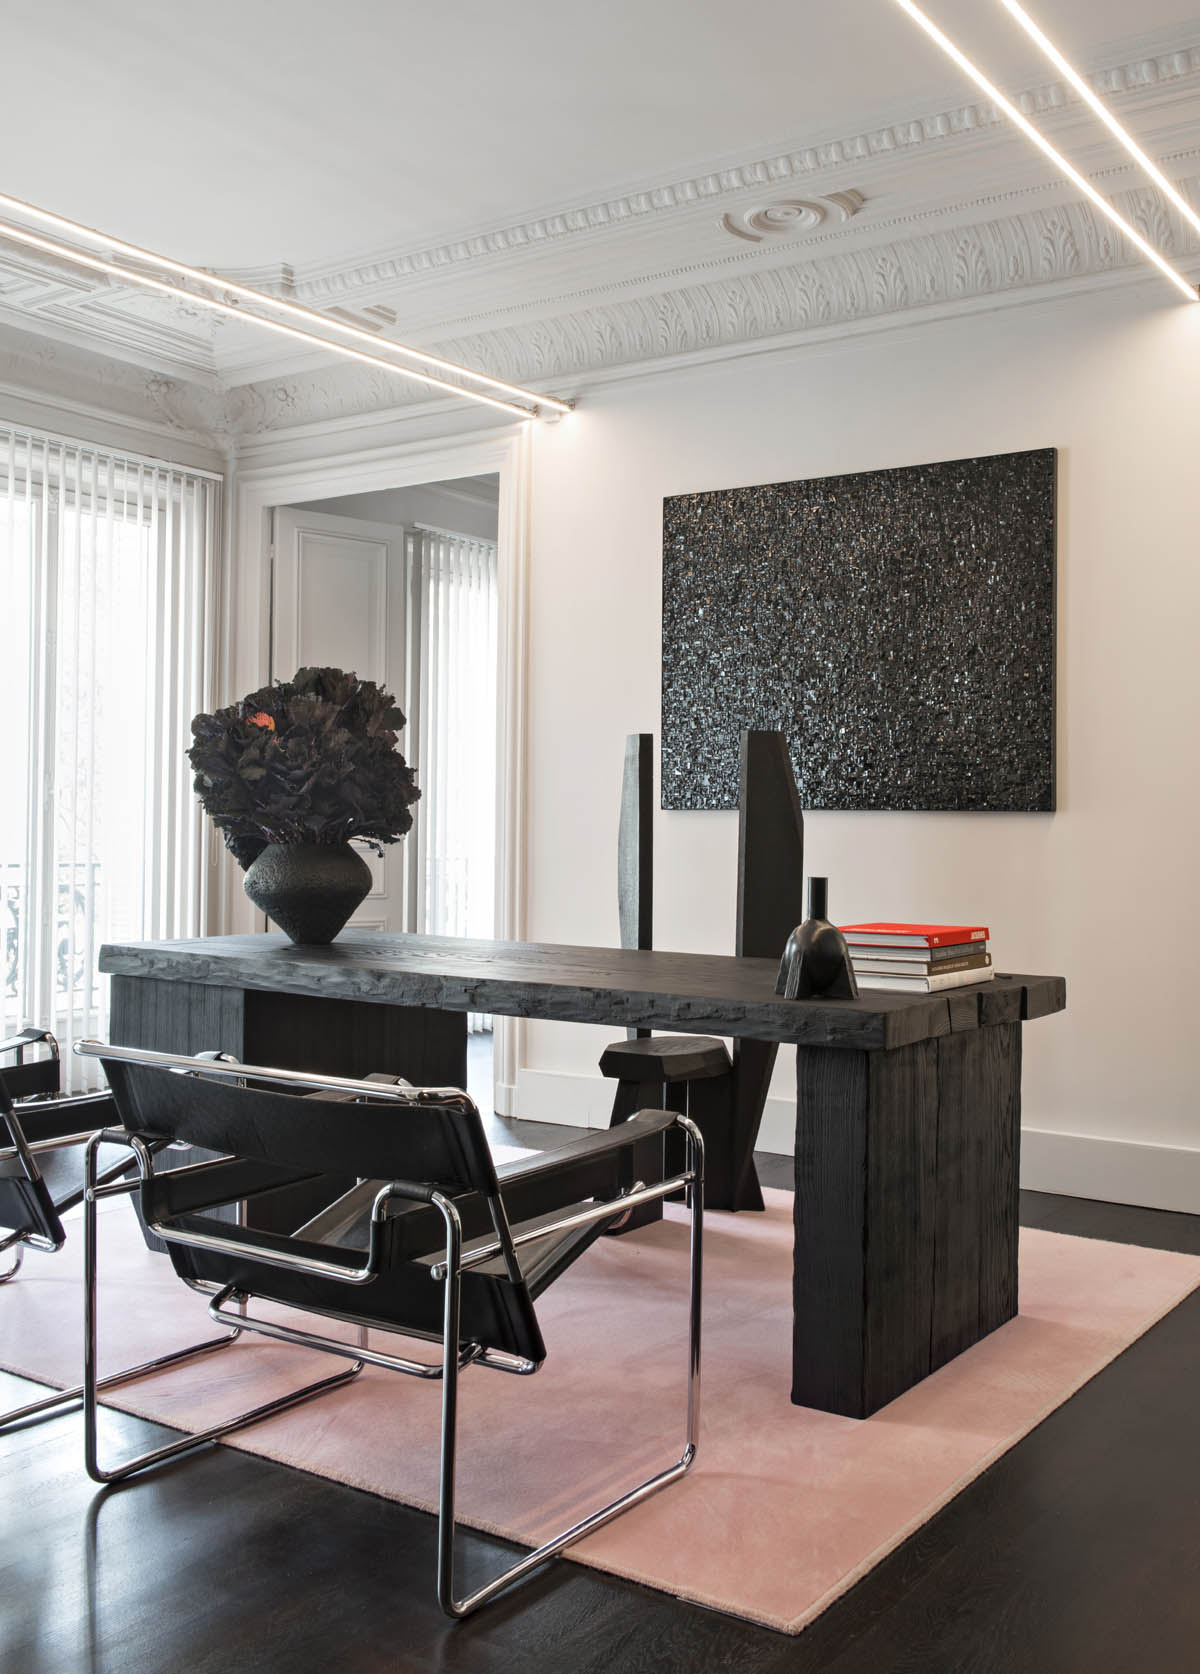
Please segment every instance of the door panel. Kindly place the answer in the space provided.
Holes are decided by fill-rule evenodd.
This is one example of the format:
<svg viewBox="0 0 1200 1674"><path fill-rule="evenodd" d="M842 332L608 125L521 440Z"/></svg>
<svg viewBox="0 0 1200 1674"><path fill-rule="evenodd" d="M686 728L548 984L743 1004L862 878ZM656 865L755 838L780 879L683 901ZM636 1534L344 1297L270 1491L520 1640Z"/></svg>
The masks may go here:
<svg viewBox="0 0 1200 1674"><path fill-rule="evenodd" d="M271 649L272 676L286 679L303 666L336 666L383 685L407 708L406 650L408 578L403 531L397 527L279 507L275 513L275 549ZM382 856L361 848L372 872L373 888L350 921L354 926L401 931L406 928L404 841L386 847ZM408 756L406 734L401 734L400 749Z"/></svg>

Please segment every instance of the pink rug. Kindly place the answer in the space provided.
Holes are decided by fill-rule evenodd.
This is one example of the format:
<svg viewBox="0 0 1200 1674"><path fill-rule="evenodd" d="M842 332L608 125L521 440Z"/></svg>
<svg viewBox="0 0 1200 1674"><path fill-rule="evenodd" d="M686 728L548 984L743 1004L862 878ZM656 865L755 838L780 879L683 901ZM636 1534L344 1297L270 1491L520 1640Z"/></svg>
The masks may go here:
<svg viewBox="0 0 1200 1674"><path fill-rule="evenodd" d="M706 1217L703 1418L698 1460L689 1476L571 1551L575 1560L794 1634L1200 1283L1200 1258L1032 1231L1021 1235L1021 1316L864 1423L791 1406L789 1399L791 1197L768 1190L766 1215ZM680 1210L668 1222L624 1239L600 1241L539 1305L549 1352L543 1372L524 1380L473 1368L461 1385L459 1516L475 1526L531 1545L671 1460L681 1445L684 1407L686 1243ZM235 1437L230 1444L428 1510L436 1503L438 1388L369 1368L355 1384ZM127 1204L106 1206L101 1225L103 1365L116 1368L206 1335L205 1305L143 1248ZM121 1407L168 1423L197 1428L335 1368L328 1357L254 1339L116 1393ZM23 1276L0 1296L0 1365L60 1384L79 1381L78 1226L59 1258L27 1256Z"/></svg>

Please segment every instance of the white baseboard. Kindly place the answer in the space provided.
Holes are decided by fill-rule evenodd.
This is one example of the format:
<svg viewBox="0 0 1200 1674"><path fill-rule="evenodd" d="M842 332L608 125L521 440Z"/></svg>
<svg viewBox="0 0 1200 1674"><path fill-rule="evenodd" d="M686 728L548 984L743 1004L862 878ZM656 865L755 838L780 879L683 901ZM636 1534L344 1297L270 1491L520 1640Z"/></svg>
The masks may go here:
<svg viewBox="0 0 1200 1674"><path fill-rule="evenodd" d="M1028 1189L1187 1213L1200 1213L1200 1150L1025 1128L1022 1134L1021 1185ZM607 1127L615 1083L597 1075L524 1069L519 1070L516 1096L510 1110L524 1118L575 1127ZM790 1156L794 1146L795 1109L789 1098L771 1097L766 1102L758 1149Z"/></svg>
<svg viewBox="0 0 1200 1674"><path fill-rule="evenodd" d="M1193 1214L1200 1213L1200 1149L1150 1144L1094 1136L1023 1128L1021 1185L1027 1189Z"/></svg>
<svg viewBox="0 0 1200 1674"><path fill-rule="evenodd" d="M533 1070L522 1067L518 1069L515 1111L522 1119L580 1127L608 1127L616 1083L599 1075Z"/></svg>

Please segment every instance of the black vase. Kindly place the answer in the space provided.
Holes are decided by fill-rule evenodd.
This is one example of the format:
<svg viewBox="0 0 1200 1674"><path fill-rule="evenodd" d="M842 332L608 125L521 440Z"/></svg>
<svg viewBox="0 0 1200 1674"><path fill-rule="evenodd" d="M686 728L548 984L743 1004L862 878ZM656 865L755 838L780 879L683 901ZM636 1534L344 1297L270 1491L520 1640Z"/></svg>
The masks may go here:
<svg viewBox="0 0 1200 1674"><path fill-rule="evenodd" d="M846 942L840 930L827 920L827 878L811 876L808 880L808 917L791 933L782 958L775 993L789 999L823 996L834 998L858 998L858 988Z"/></svg>
<svg viewBox="0 0 1200 1674"><path fill-rule="evenodd" d="M244 874L244 888L248 897L296 944L328 944L334 939L371 888L372 876L366 861L348 844L303 843L287 845L269 844Z"/></svg>

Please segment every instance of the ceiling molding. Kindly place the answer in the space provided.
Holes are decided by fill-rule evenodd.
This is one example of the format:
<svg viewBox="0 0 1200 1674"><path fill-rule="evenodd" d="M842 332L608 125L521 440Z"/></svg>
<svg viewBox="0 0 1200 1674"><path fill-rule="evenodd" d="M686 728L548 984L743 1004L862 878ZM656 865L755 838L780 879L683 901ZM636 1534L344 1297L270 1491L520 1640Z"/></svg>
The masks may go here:
<svg viewBox="0 0 1200 1674"><path fill-rule="evenodd" d="M1020 154L1020 144L991 105L981 101L867 130L839 140L669 183L438 247L314 275L279 264L242 274L264 288L349 317L387 337L398 314L409 342L448 354L447 344L487 342L506 365L547 359L537 345L566 316L587 316L590 330L623 333L631 297L653 315L658 293L691 295L698 287L769 281L765 269L795 263L801 253L819 263L850 250L909 242L963 220L1020 213L1062 195L1043 166ZM59 261L0 247L0 323L149 369L170 388L197 384L211 392L325 379L321 356L239 322L222 321L183 298L153 296L109 278L78 273ZM1099 69L1090 79L1102 92L1134 95L1142 131L1156 125L1158 154L1173 173L1189 171L1200 150L1195 83L1200 82L1200 45L1188 42ZM1083 111L1073 89L1049 82L1020 96L1028 111ZM1127 161L1113 167L1113 150L1093 156L1090 177L1110 192L1131 178ZM238 407L233 426L287 423L290 401L279 410ZM386 373L374 377L392 405L407 403ZM525 351L509 345L510 331L529 335ZM508 253L504 268L474 259ZM568 357L571 370L592 363L577 353ZM509 377L498 364L484 368Z"/></svg>
<svg viewBox="0 0 1200 1674"><path fill-rule="evenodd" d="M745 192L810 180L813 176L976 135L981 131L1004 126L1006 119L990 101L975 101L765 158L569 208L482 233L409 252L383 252L356 262L293 274L293 297L312 306L335 298L383 289L479 258L510 254L585 233L610 233L623 223L664 215ZM1097 94L1108 97L1155 88L1200 75L1200 44L1190 44L1109 66L1086 77ZM1083 103L1067 82L1049 82L1012 95L1022 112L1031 117Z"/></svg>
<svg viewBox="0 0 1200 1674"><path fill-rule="evenodd" d="M256 284L390 331L396 313L410 342L515 383L586 396L586 383L862 330L1089 285L1126 283L1141 263L1106 221L1058 180L984 102L703 175L412 254L305 276L281 264L253 273ZM391 412L399 423L461 421L463 404L369 367L279 342L246 322L222 322L183 298L150 296L118 281L79 273L61 262L3 248L0 254L0 384L105 407L169 434L223 449L327 427L366 425ZM1099 91L1135 99L1139 130L1191 201L1200 204L1200 45L1188 43L1099 70L1090 78ZM1198 259L1192 234L1115 148L1077 127L1072 154L1092 180L1189 273ZM1075 124L1083 108L1070 89L1049 83L1020 97L1024 107ZM508 253L509 263L475 261Z"/></svg>
<svg viewBox="0 0 1200 1674"><path fill-rule="evenodd" d="M167 416L154 399L147 374L121 362L26 334L23 338L10 333L0 345L0 408L6 421L22 423L105 445L158 455L205 468L221 468L228 443L227 432L219 425L198 421L212 417L199 409L212 394L196 388L193 410Z"/></svg>
<svg viewBox="0 0 1200 1674"><path fill-rule="evenodd" d="M757 346L894 315L919 319L923 311L986 298L1019 300L1034 292L1106 276L1123 277L1143 265L1105 218L1086 203L1066 203L925 234L910 239L584 308L569 314L479 333L439 345L440 351L504 377L570 384L591 373L644 365L659 369L674 359L724 355L736 344ZM421 400L381 374L342 364L317 375L307 374L252 385L263 422L256 434L411 407ZM1193 255L1184 224L1149 188L1118 194L1118 204L1137 227L1167 252ZM1200 181L1188 181L1192 194L1200 190Z"/></svg>
<svg viewBox="0 0 1200 1674"><path fill-rule="evenodd" d="M921 232L1000 214L1008 216L1070 200L1063 182L1039 182L923 205L883 217L870 215L863 226L876 249L907 241ZM634 290L677 289L703 277L718 277L724 273L762 271L762 254L744 247L727 249L703 260L675 264L625 279L608 279L556 295L551 307L571 310ZM454 341L465 341L464 328L473 328L466 337L496 326L501 313L504 323L516 324L533 315L544 316L549 311L545 300L525 300L512 306L461 316L454 323ZM1137 175L1127 162L1090 172L1088 178L1116 203L1121 198L1121 185ZM847 228L840 221L811 234L805 241L810 252L846 247ZM1194 167L1200 158L1200 144L1161 160L1170 167ZM1176 176L1178 190L1200 208L1200 181ZM1183 253L1195 254L1185 235ZM773 248L770 253L780 260L784 251ZM448 353L444 339L437 352Z"/></svg>
<svg viewBox="0 0 1200 1674"><path fill-rule="evenodd" d="M508 379L572 386L592 376L659 372L669 365L715 360L886 324L915 323L958 307L1021 301L1088 283L1122 282L1144 265L1088 202L1042 206L798 261L665 287L651 293L598 300L556 315L479 331L437 345L439 352ZM0 375L10 387L50 386L65 393L86 374L93 402L122 408L154 428L222 449L405 413L432 418L457 405L451 398L432 400L384 372L341 361L310 371L248 383L223 391L68 350L29 336L22 357L0 351ZM1128 218L1165 251L1196 261L1184 222L1148 187L1114 195ZM1180 183L1192 198L1200 197L1199 177Z"/></svg>

